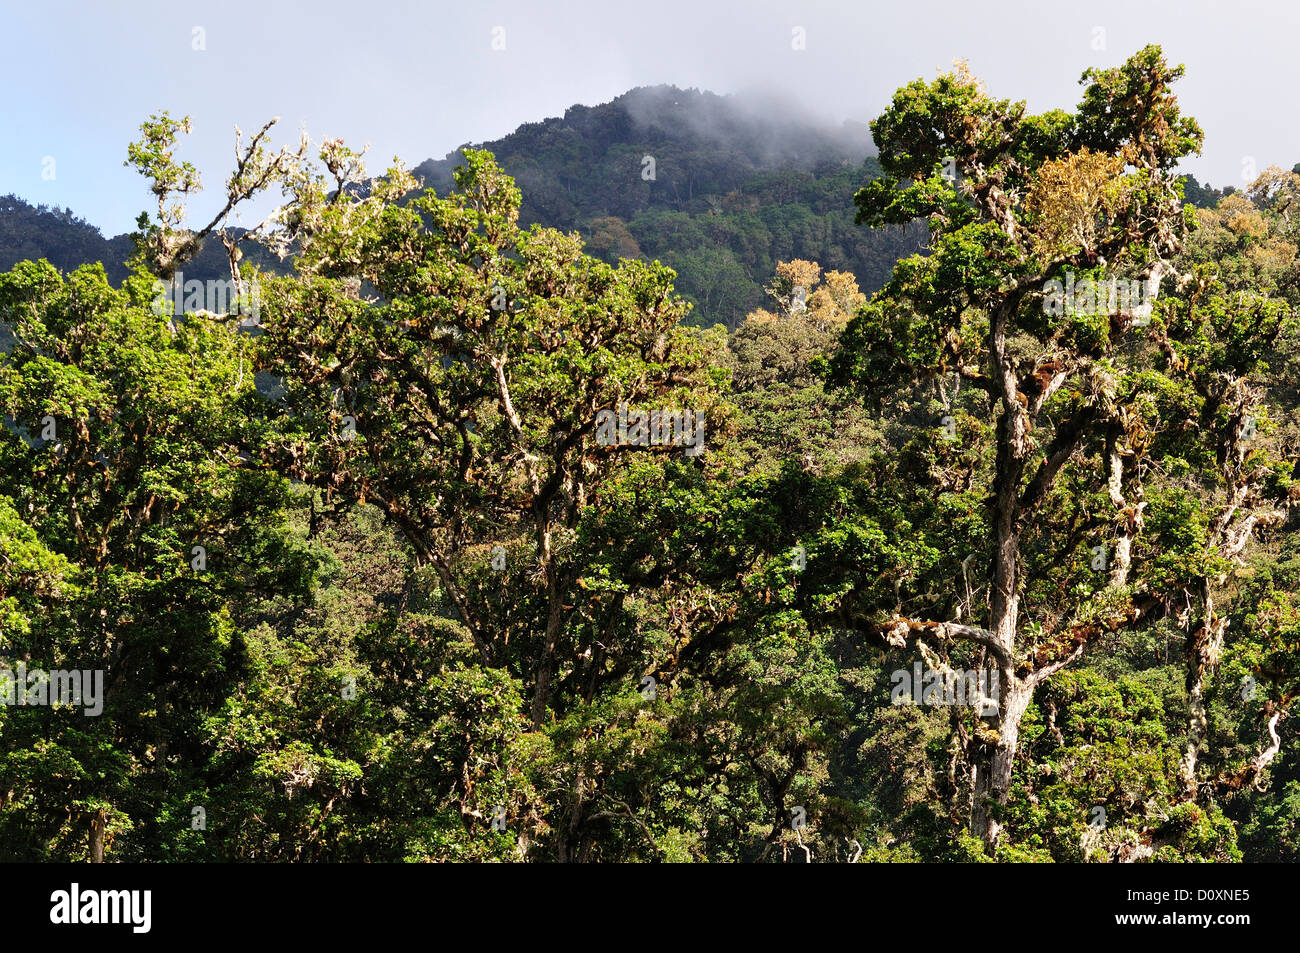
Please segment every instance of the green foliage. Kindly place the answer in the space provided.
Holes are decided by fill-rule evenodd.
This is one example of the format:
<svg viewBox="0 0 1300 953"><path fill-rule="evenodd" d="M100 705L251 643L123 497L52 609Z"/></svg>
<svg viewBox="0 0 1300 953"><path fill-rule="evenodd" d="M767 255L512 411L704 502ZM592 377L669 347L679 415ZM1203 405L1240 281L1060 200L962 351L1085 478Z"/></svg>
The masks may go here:
<svg viewBox="0 0 1300 953"><path fill-rule="evenodd" d="M153 183L159 212L142 220L136 270L118 275L67 259L16 262L0 282L0 662L13 667L102 671L102 714L56 705L0 705L0 857L23 860L409 862L1005 862L1294 860L1300 853L1300 756L1290 715L1300 691L1300 550L1289 508L1295 496L1296 208L1300 176L1271 168L1244 194L1210 195L1172 170L1201 140L1169 92L1179 75L1152 46L1114 69L1088 71L1079 109L1028 116L1022 104L992 98L965 68L902 87L874 126L881 157L863 163L848 135L812 129L807 159L763 152L772 129L700 94L659 89L518 131L493 153L467 147L451 162L372 178L342 141L268 155L259 136L226 189L233 205L275 181L289 202L253 240L293 252L293 272L241 267L261 287L261 324L250 331L234 314L159 314L154 278L206 254L174 203L198 187L198 172L177 158L184 121L152 116L128 157ZM1153 310L1049 308L1050 281L1103 281L1116 272L1167 275ZM703 413L705 450L600 438L600 416L623 408ZM941 668L1000 677L998 710L901 690L914 673ZM1009 754L1004 786L981 788L998 754ZM40 225L58 213L19 210Z"/></svg>

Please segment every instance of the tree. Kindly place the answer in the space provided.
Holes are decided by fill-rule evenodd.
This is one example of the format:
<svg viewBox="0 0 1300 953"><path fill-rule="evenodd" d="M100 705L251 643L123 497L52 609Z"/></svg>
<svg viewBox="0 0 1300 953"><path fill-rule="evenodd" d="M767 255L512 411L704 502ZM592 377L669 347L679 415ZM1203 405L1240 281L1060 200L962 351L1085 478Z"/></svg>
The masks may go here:
<svg viewBox="0 0 1300 953"><path fill-rule="evenodd" d="M852 275L831 270L823 276L817 263L797 260L779 263L768 292L777 310L758 309L750 313L731 336L727 347L734 362L732 385L740 415L734 447L744 456L746 469L775 473L793 460L808 468L839 467L865 456L878 438L878 427L856 400L830 390L812 368L814 361L833 349L836 338L865 299Z"/></svg>
<svg viewBox="0 0 1300 953"><path fill-rule="evenodd" d="M33 668L101 671L104 709L97 717L46 707L6 712L7 748L0 773L17 809L0 812L12 826L5 845L16 854L48 850L68 859L104 860L114 847L129 857L158 837L162 805L183 788L200 760L202 720L229 692L241 664L240 636L231 625L229 604L245 592L292 591L310 576L310 561L286 547L281 533L287 481L247 465L241 451L251 441L242 407L252 398L253 376L245 339L229 316L198 314L178 323L155 307L153 280L139 272L113 290L100 266L83 266L65 278L47 262L25 262L0 278L0 318L13 332L14 346L0 357L0 408L10 425L0 443L0 489L30 530L5 539L17 547L19 572L50 599L17 598L22 624L4 626L4 649Z"/></svg>
<svg viewBox="0 0 1300 953"><path fill-rule="evenodd" d="M900 261L889 284L850 323L832 363L833 377L873 397L906 403L917 386L952 377L968 386L944 424L956 440L984 447L966 479L984 490L982 556L988 563L983 619L915 618L884 612L876 618L891 643L913 640L925 652L944 651L952 639L974 645L977 663L996 671L1001 689L996 714L983 717L969 736L968 753L975 766L969 827L990 849L997 846L1024 715L1038 687L1111 631L1147 623L1185 590L1196 591L1206 570L1162 572L1168 537L1136 559L1133 546L1157 505L1145 488L1167 448L1159 439L1186 410L1167 400L1201 380L1228 388L1197 397L1205 430L1195 436L1223 452L1197 459L1198 471L1243 505L1219 510L1196 538L1204 558L1230 559L1274 509L1281 488L1268 464L1243 463L1239 429L1258 395L1223 384L1218 354L1179 346L1227 319L1255 354L1279 333L1278 306L1261 301L1224 313L1192 292L1148 312L1190 228L1172 166L1202 143L1200 128L1180 113L1171 87L1184 70L1167 65L1157 47L1147 47L1117 68L1087 71L1078 112L1026 115L1024 104L992 99L962 63L930 84L919 80L902 89L872 126L887 175L858 192L859 221L873 225L929 218L930 253ZM950 579L968 553L943 561ZM1088 579L1093 566L1106 571L1100 586Z"/></svg>
<svg viewBox="0 0 1300 953"><path fill-rule="evenodd" d="M285 472L342 497L377 504L410 541L419 560L433 566L485 664L508 664L531 683L533 725L544 723L558 668L574 662L557 658L582 568L567 559L576 527L622 447L597 438L601 415L684 408L721 427L709 354L721 340L681 325L687 306L672 293L672 273L662 265L628 261L615 268L584 255L578 236L517 227L520 193L486 153L468 150L453 195L439 199L431 190L399 205L412 181L397 169L364 199L341 187L327 200L322 184L302 178L290 212L305 236L297 262L303 278L268 282L265 294L265 367L285 375L284 433L277 459ZM682 454L683 443L656 439L630 449ZM365 301L356 292L363 281L381 298Z"/></svg>

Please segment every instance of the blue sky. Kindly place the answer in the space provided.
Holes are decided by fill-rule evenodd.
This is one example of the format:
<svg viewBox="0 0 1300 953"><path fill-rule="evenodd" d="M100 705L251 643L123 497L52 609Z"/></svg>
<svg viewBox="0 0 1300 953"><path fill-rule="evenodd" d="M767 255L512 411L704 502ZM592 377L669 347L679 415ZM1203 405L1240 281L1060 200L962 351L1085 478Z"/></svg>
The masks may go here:
<svg viewBox="0 0 1300 953"><path fill-rule="evenodd" d="M291 141L304 126L315 140L339 135L355 146L371 143L371 170L382 170L395 154L412 164L562 112L572 103L603 103L634 86L665 82L723 93L774 88L808 109L836 119L871 119L898 86L965 56L995 95L1027 100L1034 111L1077 104L1079 74L1091 65L1112 65L1150 41L1162 44L1170 58L1189 67L1179 97L1208 133L1205 154L1185 167L1216 185L1241 184L1244 168L1300 162L1300 134L1291 107L1300 84L1300 7L1289 3L1150 2L1048 3L1027 0L790 2L786 0L654 0L534 0L530 2L256 2L22 3L0 0L0 90L0 189L35 202L69 207L110 235L126 231L150 201L142 180L121 162L142 118L164 109L194 117L195 130L180 153L199 167L209 191L190 203L194 218L210 215L231 162L234 124L248 130L279 114L281 141ZM806 49L791 49L794 28L804 29ZM504 30L505 50L492 50L495 29Z"/></svg>

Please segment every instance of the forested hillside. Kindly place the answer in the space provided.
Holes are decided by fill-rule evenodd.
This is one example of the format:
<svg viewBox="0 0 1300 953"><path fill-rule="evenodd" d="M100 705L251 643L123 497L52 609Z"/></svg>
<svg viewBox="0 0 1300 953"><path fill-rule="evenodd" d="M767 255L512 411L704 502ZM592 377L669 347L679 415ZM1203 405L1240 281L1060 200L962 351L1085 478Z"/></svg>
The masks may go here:
<svg viewBox="0 0 1300 953"><path fill-rule="evenodd" d="M1298 173L1269 167L1243 192L1213 192L1176 171L1205 138L1175 96L1183 71L1153 46L1083 75L1078 107L1039 114L988 89L964 66L901 86L870 129L879 154L867 159L861 133L753 117L710 95L658 87L522 129L490 149L374 176L341 140L271 150L268 128L245 144L229 188L232 207L272 190L288 196L283 212L255 230L186 231L182 206L200 178L182 159L189 120L153 115L128 153L157 212L142 219L123 272L77 260L115 248L69 214L8 202L12 249L58 248L0 273L0 841L0 859L97 861L1250 861L1300 859L1300 538ZM230 296L160 303L160 290L201 253L238 267Z"/></svg>
<svg viewBox="0 0 1300 953"><path fill-rule="evenodd" d="M529 124L500 139L476 145L492 153L522 189L520 222L580 232L592 254L612 264L622 257L664 261L677 272L676 289L694 306L686 321L705 328L719 322L731 329L765 301L764 288L778 262L804 258L853 275L868 293L883 285L897 260L920 249L925 233L918 225L865 229L854 224L851 198L864 181L881 173L867 126L847 122L840 126L802 115L791 106L754 97L727 97L662 85L635 89L604 105L571 107L563 117ZM68 210L37 208L12 195L0 200L0 268L43 257L64 270L83 263L103 262L112 282L123 280L132 244L126 233L107 240ZM464 160L462 149L441 160L427 160L412 170L419 180L443 193L453 188L452 170ZM207 243L187 268L188 276L203 281L228 277L228 265L219 245ZM1222 194L1186 179L1186 197L1190 204L1212 205ZM276 259L255 246L245 246L263 269L282 270Z"/></svg>
<svg viewBox="0 0 1300 953"><path fill-rule="evenodd" d="M763 288L777 261L804 257L853 274L872 291L883 283L896 259L917 249L923 233L913 228L866 231L853 225L851 197L865 177L878 174L867 126L802 118L789 106L754 98L730 97L664 86L636 89L599 107L572 106L562 118L526 125L502 139L478 145L492 152L524 191L520 222L581 232L593 254L614 264L621 257L661 260L678 271L677 288L694 307L687 322L707 327L718 322L733 327L763 301ZM44 256L62 268L103 260L113 281L122 280L131 245L126 234L107 241L67 211L35 209L11 195L0 210L0 267ZM452 169L464 159L460 149L445 159L421 163L413 171L425 184L444 192L452 188ZM224 278L228 270L220 248L209 243L189 266L189 275L200 280ZM266 269L278 266L265 256L257 262Z"/></svg>
<svg viewBox="0 0 1300 953"><path fill-rule="evenodd" d="M865 178L880 174L867 126L845 122L841 128L800 114L794 107L753 97L722 97L706 92L661 86L635 89L602 106L573 106L563 117L527 125L500 140L482 144L518 182L524 195L520 221L582 232L594 254L613 263L620 257L658 258L678 271L677 289L696 306L690 321L706 327L719 322L732 328L763 301L762 288L778 261L804 257L855 275L871 291L882 285L895 260L918 249L922 233L914 229L867 231L853 227L850 198ZM445 189L462 154L457 152L440 161L423 163L413 171L427 183Z"/></svg>

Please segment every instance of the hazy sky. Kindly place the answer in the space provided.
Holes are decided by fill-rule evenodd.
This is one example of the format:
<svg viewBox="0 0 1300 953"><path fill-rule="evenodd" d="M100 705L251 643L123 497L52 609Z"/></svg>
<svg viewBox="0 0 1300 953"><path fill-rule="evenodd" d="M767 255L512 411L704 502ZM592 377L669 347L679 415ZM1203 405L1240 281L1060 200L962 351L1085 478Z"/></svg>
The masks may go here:
<svg viewBox="0 0 1300 953"><path fill-rule="evenodd" d="M319 2L76 3L0 1L0 194L13 192L32 202L68 206L110 235L128 230L150 199L142 179L121 163L141 120L162 109L194 117L195 131L180 154L198 167L210 192L191 203L196 217L210 211L231 164L234 124L248 130L279 114L284 142L305 126L313 138L340 136L355 146L371 143L371 171L381 171L395 154L412 165L468 142L500 137L521 123L561 115L568 105L603 103L632 87L665 82L724 93L756 88L776 89L830 118L870 120L898 86L964 57L996 96L1027 100L1032 112L1077 104L1081 71L1092 65L1114 65L1147 43L1160 43L1170 59L1188 66L1179 99L1206 131L1205 154L1184 167L1216 185L1241 184L1245 164L1291 166L1300 160L1300 129L1292 109L1300 88L1300 4L1277 2L1035 2L1031 0L970 0L961 4L924 0L791 2L779 0L534 0L530 2ZM807 48L793 50L794 29L802 28Z"/></svg>

